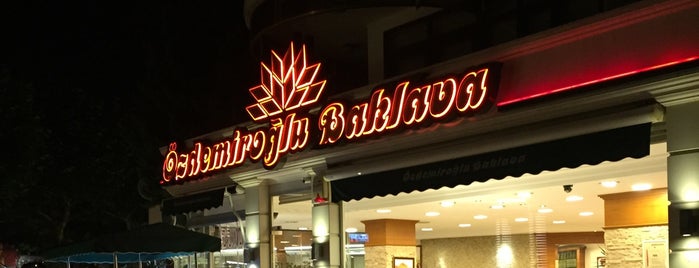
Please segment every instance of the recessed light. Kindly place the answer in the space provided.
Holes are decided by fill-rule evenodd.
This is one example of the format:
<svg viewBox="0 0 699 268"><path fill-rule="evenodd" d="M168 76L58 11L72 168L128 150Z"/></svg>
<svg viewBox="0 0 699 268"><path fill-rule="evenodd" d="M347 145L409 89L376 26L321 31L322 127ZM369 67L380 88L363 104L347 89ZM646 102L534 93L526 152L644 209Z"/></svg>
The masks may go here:
<svg viewBox="0 0 699 268"><path fill-rule="evenodd" d="M389 213L392 211L389 209L377 209L376 212L382 214Z"/></svg>
<svg viewBox="0 0 699 268"><path fill-rule="evenodd" d="M458 227L462 228L471 227L471 224L465 223L460 223L462 224L458 224Z"/></svg>
<svg viewBox="0 0 699 268"><path fill-rule="evenodd" d="M475 215L473 218L477 220L480 220L487 219L487 216L485 215L480 214L482 215Z"/></svg>
<svg viewBox="0 0 699 268"><path fill-rule="evenodd" d="M584 211L586 212L580 212L579 215L582 216L590 216L594 215L594 213L589 211Z"/></svg>
<svg viewBox="0 0 699 268"><path fill-rule="evenodd" d="M357 175L362 175L362 172L357 172Z"/></svg>
<svg viewBox="0 0 699 268"><path fill-rule="evenodd" d="M602 181L600 184L604 187L608 188L612 188L616 187L616 186L618 183L618 181L613 181L613 180L611 181Z"/></svg>
<svg viewBox="0 0 699 268"><path fill-rule="evenodd" d="M637 183L639 184L635 184L631 187L633 191L642 191L649 190L653 187L650 184L646 183Z"/></svg>
<svg viewBox="0 0 699 268"><path fill-rule="evenodd" d="M567 196L566 199L567 202L574 202L583 200L584 198L580 196L574 195L569 195L571 196Z"/></svg>
<svg viewBox="0 0 699 268"><path fill-rule="evenodd" d="M553 209L547 207L543 205L537 210L540 213L549 213L553 212Z"/></svg>
<svg viewBox="0 0 699 268"><path fill-rule="evenodd" d="M528 220L528 218L521 217L519 218L515 218L515 222L527 222Z"/></svg>
<svg viewBox="0 0 699 268"><path fill-rule="evenodd" d="M358 231L358 229L353 227L348 227L350 228L346 228L345 231L345 232L349 233L353 233Z"/></svg>
<svg viewBox="0 0 699 268"><path fill-rule="evenodd" d="M298 230L308 230L308 228L306 227L299 227Z"/></svg>
<svg viewBox="0 0 699 268"><path fill-rule="evenodd" d="M564 220L555 220L551 223L556 224L563 224L567 222Z"/></svg>
<svg viewBox="0 0 699 268"><path fill-rule="evenodd" d="M430 212L426 212L425 215L425 216L432 217L439 216L440 214L439 212L431 211Z"/></svg>
<svg viewBox="0 0 699 268"><path fill-rule="evenodd" d="M525 199L529 198L533 195L532 194L531 192L518 192L516 195L520 198Z"/></svg>
<svg viewBox="0 0 699 268"><path fill-rule="evenodd" d="M433 228L432 228L426 227L428 228L421 228L421 231L433 231Z"/></svg>
<svg viewBox="0 0 699 268"><path fill-rule="evenodd" d="M453 207L455 204L455 202L453 201L443 201L439 204L443 207Z"/></svg>
<svg viewBox="0 0 699 268"><path fill-rule="evenodd" d="M503 209L504 207L505 206L501 204L497 204L495 205L491 205L490 208L493 209Z"/></svg>

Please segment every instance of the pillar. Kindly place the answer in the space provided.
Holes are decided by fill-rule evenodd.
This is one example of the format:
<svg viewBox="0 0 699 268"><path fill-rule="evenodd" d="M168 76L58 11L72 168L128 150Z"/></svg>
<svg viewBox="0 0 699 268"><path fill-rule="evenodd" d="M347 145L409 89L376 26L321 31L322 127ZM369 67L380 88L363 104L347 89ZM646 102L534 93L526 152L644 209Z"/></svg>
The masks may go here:
<svg viewBox="0 0 699 268"><path fill-rule="evenodd" d="M694 102L684 103L666 107L666 114L668 165L668 199L670 203L668 207L669 231L669 267L699 267L699 237L697 233L697 211L699 211L699 102Z"/></svg>
<svg viewBox="0 0 699 268"><path fill-rule="evenodd" d="M416 263L417 259L416 254L417 250L416 248L415 225L418 221L414 220L394 219L379 219L375 220L370 220L362 221L365 226L365 231L368 236L368 241L365 245L365 268L393 268L393 259L397 257L412 258Z"/></svg>
<svg viewBox="0 0 699 268"><path fill-rule="evenodd" d="M306 170L313 179L313 192L316 197L313 201L312 216L312 222L313 226L312 231L313 235L312 254L313 267L330 268L336 268L341 267L344 248L341 240L342 212L341 204L330 202L330 184L323 177L322 175L310 170Z"/></svg>
<svg viewBox="0 0 699 268"><path fill-rule="evenodd" d="M272 268L272 251L273 247L271 243L271 227L272 223L271 200L269 193L269 186L266 180L251 179L239 184L245 188L245 240L244 259L250 268Z"/></svg>

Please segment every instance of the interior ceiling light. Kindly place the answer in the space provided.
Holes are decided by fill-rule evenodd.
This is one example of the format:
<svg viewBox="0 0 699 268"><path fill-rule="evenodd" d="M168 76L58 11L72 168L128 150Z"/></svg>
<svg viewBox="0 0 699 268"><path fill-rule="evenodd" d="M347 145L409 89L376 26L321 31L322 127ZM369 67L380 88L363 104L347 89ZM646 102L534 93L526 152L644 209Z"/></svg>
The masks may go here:
<svg viewBox="0 0 699 268"><path fill-rule="evenodd" d="M515 218L515 222L528 222L528 218L522 217L518 217L520 218Z"/></svg>
<svg viewBox="0 0 699 268"><path fill-rule="evenodd" d="M571 196L567 196L566 199L567 202L574 202L583 200L584 198L580 196L574 195L569 195Z"/></svg>
<svg viewBox="0 0 699 268"><path fill-rule="evenodd" d="M481 215L476 215L475 214L474 219L479 220L487 219L487 216L485 215L479 214Z"/></svg>
<svg viewBox="0 0 699 268"><path fill-rule="evenodd" d="M500 204L496 204L489 207L492 209L503 209L504 207L504 205Z"/></svg>
<svg viewBox="0 0 699 268"><path fill-rule="evenodd" d="M458 224L458 227L462 228L471 227L471 224L465 223L460 223L462 224Z"/></svg>
<svg viewBox="0 0 699 268"><path fill-rule="evenodd" d="M594 213L589 211L584 211L586 212L580 212L579 215L582 216L590 216L594 215Z"/></svg>
<svg viewBox="0 0 699 268"><path fill-rule="evenodd" d="M453 201L443 201L439 204L443 207L453 207L455 204L455 202Z"/></svg>
<svg viewBox="0 0 699 268"><path fill-rule="evenodd" d="M433 231L433 228L421 228L421 231Z"/></svg>
<svg viewBox="0 0 699 268"><path fill-rule="evenodd" d="M306 227L299 227L298 230L308 230L308 228Z"/></svg>
<svg viewBox="0 0 699 268"><path fill-rule="evenodd" d="M353 227L348 227L350 228L346 228L345 231L345 232L349 233L353 233L358 231L358 229Z"/></svg>
<svg viewBox="0 0 699 268"><path fill-rule="evenodd" d="M523 199L527 199L531 197L532 195L532 193L530 192L519 192L516 194L519 198Z"/></svg>
<svg viewBox="0 0 699 268"><path fill-rule="evenodd" d="M392 211L389 209L377 209L376 212L382 214L389 213Z"/></svg>
<svg viewBox="0 0 699 268"><path fill-rule="evenodd" d="M602 181L600 184L604 187L608 188L612 188L616 187L616 186L618 183L618 181L613 181L613 180L611 181Z"/></svg>
<svg viewBox="0 0 699 268"><path fill-rule="evenodd" d="M646 183L637 183L639 184L635 184L631 187L633 191L642 191L649 190L653 187L650 184Z"/></svg>
<svg viewBox="0 0 699 268"><path fill-rule="evenodd" d="M543 205L537 210L540 213L549 213L553 212L553 209L547 207Z"/></svg>
<svg viewBox="0 0 699 268"><path fill-rule="evenodd" d="M426 212L425 215L425 216L432 217L439 216L440 214L439 212L431 211L430 212Z"/></svg>
<svg viewBox="0 0 699 268"><path fill-rule="evenodd" d="M563 224L567 222L564 220L555 220L551 223L556 224Z"/></svg>

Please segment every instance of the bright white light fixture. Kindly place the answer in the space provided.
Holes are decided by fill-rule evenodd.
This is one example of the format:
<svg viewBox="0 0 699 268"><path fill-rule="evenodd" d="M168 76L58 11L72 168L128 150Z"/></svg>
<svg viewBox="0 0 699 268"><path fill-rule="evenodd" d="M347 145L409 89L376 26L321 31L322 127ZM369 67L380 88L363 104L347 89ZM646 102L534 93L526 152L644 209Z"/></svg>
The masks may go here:
<svg viewBox="0 0 699 268"><path fill-rule="evenodd" d="M377 209L376 212L382 214L390 213L392 211L389 209Z"/></svg>
<svg viewBox="0 0 699 268"><path fill-rule="evenodd" d="M553 212L553 209L547 207L543 205L537 210L540 213L549 213Z"/></svg>
<svg viewBox="0 0 699 268"><path fill-rule="evenodd" d="M574 195L569 195L571 196L567 196L566 199L567 202L574 202L583 200L584 198L580 196Z"/></svg>
<svg viewBox="0 0 699 268"><path fill-rule="evenodd" d="M653 187L650 184L646 183L637 183L639 184L635 184L631 187L633 191L642 191L649 190Z"/></svg>
<svg viewBox="0 0 699 268"><path fill-rule="evenodd" d="M582 216L590 216L594 215L594 213L589 211L583 211L585 212L580 212L579 215Z"/></svg>
<svg viewBox="0 0 699 268"><path fill-rule="evenodd" d="M487 219L487 216L485 215L479 214L481 215L475 215L473 218L477 220L480 220Z"/></svg>
<svg viewBox="0 0 699 268"><path fill-rule="evenodd" d="M619 182L611 180L613 181L602 181L600 184L604 187L609 188L613 188L617 186L618 183Z"/></svg>
<svg viewBox="0 0 699 268"><path fill-rule="evenodd" d="M515 222L528 222L528 218L521 217L519 218L515 218Z"/></svg>
<svg viewBox="0 0 699 268"><path fill-rule="evenodd" d="M440 215L440 213L439 212L431 211L430 212L426 212L425 215L426 216L431 217L435 217Z"/></svg>
<svg viewBox="0 0 699 268"><path fill-rule="evenodd" d="M308 228L306 227L299 227L298 230L308 230Z"/></svg>
<svg viewBox="0 0 699 268"><path fill-rule="evenodd" d="M500 204L494 204L496 205L491 205L490 208L493 209L503 209L504 207L504 205Z"/></svg>
<svg viewBox="0 0 699 268"><path fill-rule="evenodd" d="M462 228L471 227L471 224L465 223L460 223L462 224L458 224L458 227Z"/></svg>
<svg viewBox="0 0 699 268"><path fill-rule="evenodd" d="M685 188L682 194L682 199L688 202L699 201L699 191L689 188Z"/></svg>
<svg viewBox="0 0 699 268"><path fill-rule="evenodd" d="M497 249L496 258L497 263L497 267L510 267L513 265L514 261L514 257L512 249L509 244L503 244Z"/></svg>
<svg viewBox="0 0 699 268"><path fill-rule="evenodd" d="M563 224L567 222L564 220L555 220L551 223L556 224Z"/></svg>
<svg viewBox="0 0 699 268"><path fill-rule="evenodd" d="M346 228L345 231L345 232L349 233L353 233L358 231L358 229L353 227L348 227L350 228Z"/></svg>
<svg viewBox="0 0 699 268"><path fill-rule="evenodd" d="M427 228L421 228L421 231L433 231L433 228L425 227Z"/></svg>
<svg viewBox="0 0 699 268"><path fill-rule="evenodd" d="M455 204L455 202L453 201L443 201L439 204L443 207L453 207Z"/></svg>
<svg viewBox="0 0 699 268"><path fill-rule="evenodd" d="M530 192L519 192L516 194L519 198L523 199L527 199L531 197L532 195L532 193Z"/></svg>

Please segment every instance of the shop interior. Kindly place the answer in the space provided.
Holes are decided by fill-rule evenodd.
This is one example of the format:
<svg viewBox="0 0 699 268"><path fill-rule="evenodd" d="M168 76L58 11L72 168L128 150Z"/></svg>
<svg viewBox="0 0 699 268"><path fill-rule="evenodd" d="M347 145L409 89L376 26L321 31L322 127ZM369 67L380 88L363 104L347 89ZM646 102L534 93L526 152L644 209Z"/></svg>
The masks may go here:
<svg viewBox="0 0 699 268"><path fill-rule="evenodd" d="M563 169L496 180L462 186L365 199L343 203L343 223L345 232L346 250L345 267L359 268L363 267L364 248L361 239L354 243L349 242L349 233L365 234L363 220L384 219L405 219L418 221L415 232L417 260L419 264L421 242L437 239L464 237L477 237L543 233L590 232L604 232L605 222L605 204L600 195L667 188L667 155L665 143L651 144L650 156L639 159L629 158L614 162L607 161L596 165L585 165L572 169ZM275 216L273 220L273 233L276 256L275 261L282 267L311 267L311 210L314 204L307 198L312 193L301 192L294 194L274 196L272 206ZM585 267L602 267L593 259L604 253L604 244L587 246L590 259ZM230 260L231 268L238 264L243 252L234 250L224 250L220 257ZM579 246L561 244L559 252L560 258L565 258L566 249L575 249ZM239 228L237 223L221 224L222 227ZM558 259L559 267L567 267L563 259Z"/></svg>

